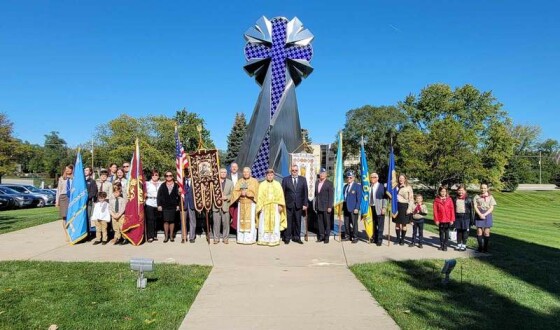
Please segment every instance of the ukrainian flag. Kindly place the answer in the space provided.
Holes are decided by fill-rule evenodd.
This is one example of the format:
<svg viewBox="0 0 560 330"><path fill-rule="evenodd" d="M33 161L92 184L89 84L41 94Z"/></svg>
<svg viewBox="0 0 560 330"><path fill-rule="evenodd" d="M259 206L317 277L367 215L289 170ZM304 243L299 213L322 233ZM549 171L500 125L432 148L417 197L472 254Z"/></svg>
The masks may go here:
<svg viewBox="0 0 560 330"><path fill-rule="evenodd" d="M74 176L72 180L71 187L69 194L69 203L67 215L67 219L65 225L71 244L75 244L87 237L87 206L88 194L80 151L78 150L77 156L74 168Z"/></svg>
<svg viewBox="0 0 560 330"><path fill-rule="evenodd" d="M398 205L397 196L398 192L397 188L398 184L398 180L395 168L395 160L394 156L393 147L391 146L389 161L389 166L387 184L387 193L391 199L391 214L393 218L396 218L398 211Z"/></svg>
<svg viewBox="0 0 560 330"><path fill-rule="evenodd" d="M370 185L369 176L368 164L367 163L364 146L363 138L362 136L361 149L361 177L363 193L362 194L362 199L360 207L361 216L364 222L365 230L370 241L373 236L373 222L371 210L369 206Z"/></svg>

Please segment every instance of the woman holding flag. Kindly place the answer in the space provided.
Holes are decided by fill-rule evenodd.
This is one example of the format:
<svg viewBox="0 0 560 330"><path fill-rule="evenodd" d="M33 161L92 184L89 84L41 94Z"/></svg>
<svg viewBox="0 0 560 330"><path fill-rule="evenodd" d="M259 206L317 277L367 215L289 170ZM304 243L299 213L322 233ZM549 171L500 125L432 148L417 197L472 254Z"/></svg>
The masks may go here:
<svg viewBox="0 0 560 330"><path fill-rule="evenodd" d="M397 195L398 207L398 212L397 216L393 218L393 222L395 223L395 227L397 240L394 244L404 245L404 239L406 235L407 228L407 224L411 222L411 216L414 209L414 195L412 187L408 182L407 178L404 174L400 174L398 178L398 191Z"/></svg>

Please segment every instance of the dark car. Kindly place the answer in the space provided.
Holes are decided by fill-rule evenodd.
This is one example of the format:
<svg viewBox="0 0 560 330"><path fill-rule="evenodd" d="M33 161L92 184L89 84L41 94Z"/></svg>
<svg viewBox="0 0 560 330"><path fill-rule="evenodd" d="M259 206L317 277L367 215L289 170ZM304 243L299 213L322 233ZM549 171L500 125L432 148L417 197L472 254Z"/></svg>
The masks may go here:
<svg viewBox="0 0 560 330"><path fill-rule="evenodd" d="M55 196L44 192L37 188L31 185L17 184L3 184L2 186L8 187L21 193L28 194L33 196L42 198L43 201L36 206L40 207L50 205L55 205Z"/></svg>
<svg viewBox="0 0 560 330"><path fill-rule="evenodd" d="M22 193L10 187L4 186L0 186L0 193L9 196L13 198L13 201L11 207L15 208L32 207L38 206L40 205L44 205L44 201L41 197L32 195L30 194Z"/></svg>
<svg viewBox="0 0 560 330"><path fill-rule="evenodd" d="M0 194L0 210L5 210L13 208L15 203L13 197L4 194Z"/></svg>

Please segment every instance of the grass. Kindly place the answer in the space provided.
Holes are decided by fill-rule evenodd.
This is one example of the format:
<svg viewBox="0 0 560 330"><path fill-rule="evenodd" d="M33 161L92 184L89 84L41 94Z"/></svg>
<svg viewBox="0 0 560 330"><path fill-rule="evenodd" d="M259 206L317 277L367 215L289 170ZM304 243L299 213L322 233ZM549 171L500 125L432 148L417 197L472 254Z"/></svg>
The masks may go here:
<svg viewBox="0 0 560 330"><path fill-rule="evenodd" d="M560 225L560 191L547 192L494 193L498 205L495 210L494 223L491 240L491 254L482 258L458 259L450 285L442 286L439 272L443 264L442 260L407 261L357 265L350 267L357 277L403 329L477 329L510 328L557 329L560 316ZM434 231L436 227L431 224L427 229ZM471 239L471 246L475 245L475 239Z"/></svg>
<svg viewBox="0 0 560 330"><path fill-rule="evenodd" d="M45 207L41 208L20 209L0 212L0 234L35 226L60 219L57 207Z"/></svg>
<svg viewBox="0 0 560 330"><path fill-rule="evenodd" d="M73 263L51 262L10 261L0 263L0 329L46 329L54 323L60 329L177 329L188 311L209 273L211 267L203 266L183 266L171 264L157 264L154 273L149 273L147 289L141 290L136 289L136 274L130 270L128 264L120 263Z"/></svg>

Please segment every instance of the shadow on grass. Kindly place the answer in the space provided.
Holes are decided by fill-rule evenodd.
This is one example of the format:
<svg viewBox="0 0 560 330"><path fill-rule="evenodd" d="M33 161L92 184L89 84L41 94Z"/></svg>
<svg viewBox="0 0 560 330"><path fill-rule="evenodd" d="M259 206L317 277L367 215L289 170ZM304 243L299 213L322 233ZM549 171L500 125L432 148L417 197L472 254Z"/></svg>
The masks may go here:
<svg viewBox="0 0 560 330"><path fill-rule="evenodd" d="M390 262L400 270L390 273L400 278L394 279L397 283L406 283L412 287L402 288L399 293L407 294L409 299L403 304L383 305L388 308L403 328L414 328L419 325L408 317L409 314L430 328L451 329L548 329L557 328L560 309L556 308L551 313L543 313L527 307L489 287L476 283L459 281L459 271L457 267L452 274L452 281L447 285L441 284L440 268L434 270L433 262L403 261ZM376 288L368 288L375 292ZM485 281L482 276L479 281Z"/></svg>
<svg viewBox="0 0 560 330"><path fill-rule="evenodd" d="M560 268L558 265L560 262L560 249L540 245L497 234L491 234L490 249L491 255L487 258L481 258L480 261L487 263L504 271L515 277L540 288L560 298Z"/></svg>
<svg viewBox="0 0 560 330"><path fill-rule="evenodd" d="M484 254L480 261L487 263L504 271L511 275L550 293L560 297L560 267L556 266L560 263L560 249L555 248L532 243L503 235L492 233L490 240L490 254ZM476 230L471 229L469 241L472 248L476 248ZM434 230L436 227L431 219L427 219L426 223L435 226L427 230ZM432 245L437 241L439 245L439 241L433 240ZM523 228L518 228L522 232ZM456 242L452 242L453 247Z"/></svg>
<svg viewBox="0 0 560 330"><path fill-rule="evenodd" d="M14 218L3 215L0 215L0 230L12 229L14 223L16 223L16 221Z"/></svg>

